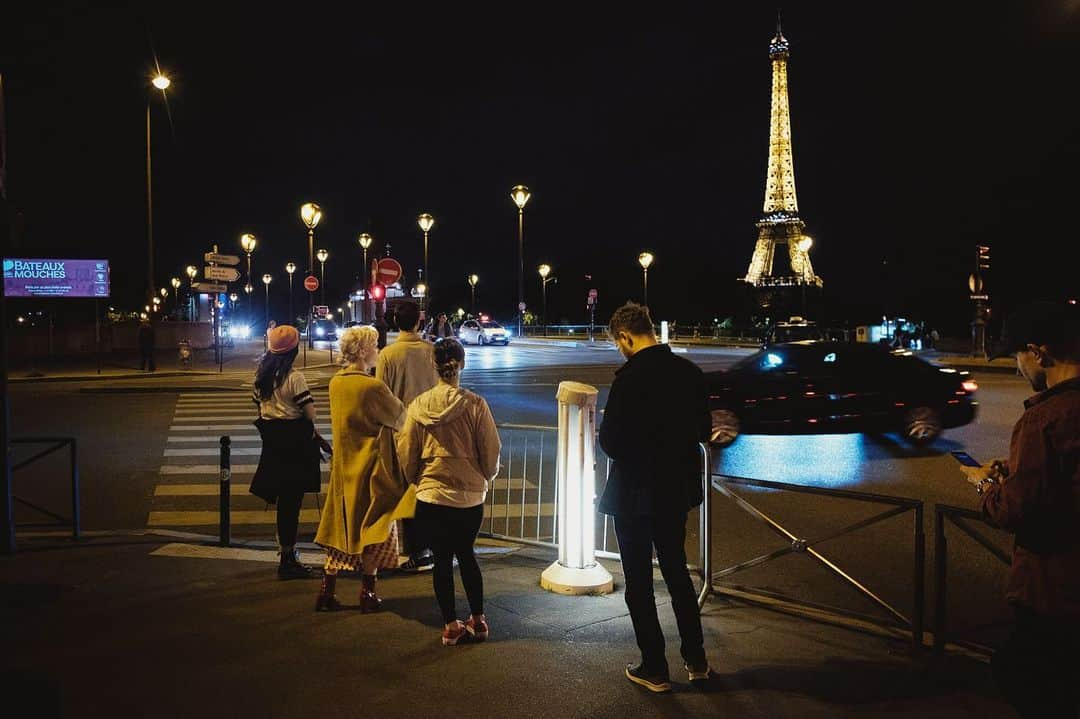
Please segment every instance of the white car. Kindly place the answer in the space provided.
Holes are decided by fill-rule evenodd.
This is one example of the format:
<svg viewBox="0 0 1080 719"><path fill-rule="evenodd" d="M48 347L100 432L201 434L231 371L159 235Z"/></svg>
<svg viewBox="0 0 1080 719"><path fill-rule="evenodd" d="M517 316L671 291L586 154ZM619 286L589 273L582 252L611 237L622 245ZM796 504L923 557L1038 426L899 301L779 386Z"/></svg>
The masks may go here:
<svg viewBox="0 0 1080 719"><path fill-rule="evenodd" d="M500 344L508 345L510 340L511 332L503 327L496 321L482 319L480 320L468 320L462 323L458 330L458 337L462 344L477 344L481 345Z"/></svg>

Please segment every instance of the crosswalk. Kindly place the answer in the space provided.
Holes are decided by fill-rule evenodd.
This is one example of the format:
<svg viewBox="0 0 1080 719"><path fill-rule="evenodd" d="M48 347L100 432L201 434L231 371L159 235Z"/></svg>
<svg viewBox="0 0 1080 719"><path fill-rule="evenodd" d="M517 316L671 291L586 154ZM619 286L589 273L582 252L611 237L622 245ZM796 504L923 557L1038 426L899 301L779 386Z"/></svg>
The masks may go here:
<svg viewBox="0 0 1080 719"><path fill-rule="evenodd" d="M170 426L147 523L148 528L164 528L214 534L219 526L220 466L220 438L227 435L230 439L231 469L230 495L231 521L236 533L273 539L275 533L276 513L274 507L249 494L248 489L261 452L261 439L253 423L257 412L247 392L194 392L179 395ZM301 514L301 534L315 532L323 495L308 494L305 498ZM312 390L317 414L316 426L327 439L331 436L328 391L324 388ZM324 493L329 477L329 464L322 464Z"/></svg>
<svg viewBox="0 0 1080 719"><path fill-rule="evenodd" d="M220 437L229 436L231 457L230 512L234 536L274 540L276 520L276 509L247 492L263 446L254 422L257 412L247 392L191 392L178 395L169 429L146 527L216 535L219 526L220 468ZM520 430L510 430L518 434L505 436L501 473L492 484L485 510L485 523L501 533L510 532L499 527L536 526L536 534L554 521L554 464L538 465L535 445L533 459L524 453ZM329 463L322 464L322 493L305 495L300 520L300 537L312 534L316 528L329 477ZM324 387L312 389L317 414L316 427L328 440L331 436L328 390ZM538 481L541 474L548 475L543 482Z"/></svg>

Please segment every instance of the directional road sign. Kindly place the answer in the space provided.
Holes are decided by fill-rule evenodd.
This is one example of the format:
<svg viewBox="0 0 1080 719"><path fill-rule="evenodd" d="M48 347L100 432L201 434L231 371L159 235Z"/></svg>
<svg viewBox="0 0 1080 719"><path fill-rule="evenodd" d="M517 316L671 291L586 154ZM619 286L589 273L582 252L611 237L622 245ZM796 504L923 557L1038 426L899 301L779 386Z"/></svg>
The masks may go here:
<svg viewBox="0 0 1080 719"><path fill-rule="evenodd" d="M387 257L379 260L377 279L378 283L388 286L393 284L399 280L403 273L403 268L397 260Z"/></svg>
<svg viewBox="0 0 1080 719"><path fill-rule="evenodd" d="M225 282L234 282L239 280L240 276L239 270L233 267L214 267L204 267L204 277L207 279L224 281Z"/></svg>
<svg viewBox="0 0 1080 719"><path fill-rule="evenodd" d="M204 262L211 263L234 266L240 264L240 256L219 254L210 252L204 254Z"/></svg>
<svg viewBox="0 0 1080 719"><path fill-rule="evenodd" d="M304 282L304 286L307 291L312 292L316 291L319 287L319 282L317 278L312 275L310 275L305 278Z"/></svg>
<svg viewBox="0 0 1080 719"><path fill-rule="evenodd" d="M196 282L192 284L193 289L203 293L223 293L228 291L227 285L223 284L204 282Z"/></svg>

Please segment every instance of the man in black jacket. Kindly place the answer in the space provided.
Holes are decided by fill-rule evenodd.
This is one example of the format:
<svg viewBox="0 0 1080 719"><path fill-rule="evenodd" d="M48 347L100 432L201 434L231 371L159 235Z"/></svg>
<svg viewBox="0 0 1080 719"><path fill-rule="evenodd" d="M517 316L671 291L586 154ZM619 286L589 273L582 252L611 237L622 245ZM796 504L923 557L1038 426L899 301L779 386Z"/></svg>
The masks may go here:
<svg viewBox="0 0 1080 719"><path fill-rule="evenodd" d="M600 446L613 462L598 510L613 516L625 577L625 597L643 659L638 666L627 665L626 678L657 693L671 690L662 634L655 605L651 562L654 545L664 579L670 594L682 642L681 653L691 682L708 679L710 673L695 593L686 565L685 532L688 511L703 502L699 443L708 439L711 427L704 376L700 369L686 359L675 356L667 345L658 345L648 308L629 302L613 314L607 331L627 361L615 374L599 432Z"/></svg>

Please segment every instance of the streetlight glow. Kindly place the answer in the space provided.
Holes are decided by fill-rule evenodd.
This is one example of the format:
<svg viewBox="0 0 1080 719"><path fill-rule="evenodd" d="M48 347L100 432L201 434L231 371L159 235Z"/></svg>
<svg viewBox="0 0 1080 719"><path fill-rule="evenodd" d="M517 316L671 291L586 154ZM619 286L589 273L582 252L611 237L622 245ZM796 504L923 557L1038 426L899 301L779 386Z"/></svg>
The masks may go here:
<svg viewBox="0 0 1080 719"><path fill-rule="evenodd" d="M171 286L175 289L177 289L181 286L181 282L179 278L173 277L170 282Z"/></svg>
<svg viewBox="0 0 1080 719"><path fill-rule="evenodd" d="M288 262L285 266L286 271L289 275L293 275L296 269L296 265L292 262Z"/></svg>
<svg viewBox="0 0 1080 719"><path fill-rule="evenodd" d="M423 213L418 216L418 225L423 232L429 232L435 223L435 218L431 215L427 213Z"/></svg>
<svg viewBox="0 0 1080 719"><path fill-rule="evenodd" d="M322 214L321 207L315 203L308 202L303 204L300 210L300 216L305 226L310 230L315 228L321 220Z"/></svg>
<svg viewBox="0 0 1080 719"><path fill-rule="evenodd" d="M240 238L240 244L244 252L249 254L254 251L257 241L254 235L249 233L243 233Z"/></svg>
<svg viewBox="0 0 1080 719"><path fill-rule="evenodd" d="M162 298L168 297L167 296L168 292L167 288L163 287L159 290Z"/></svg>
<svg viewBox="0 0 1080 719"><path fill-rule="evenodd" d="M526 186L522 185L518 185L512 188L510 196L519 209L522 210L531 197L531 194Z"/></svg>
<svg viewBox="0 0 1080 719"><path fill-rule="evenodd" d="M547 278L551 271L550 265L546 264L541 264L538 268L538 272L541 278Z"/></svg>
<svg viewBox="0 0 1080 719"><path fill-rule="evenodd" d="M185 271L190 280L194 280L197 275L197 268L193 265L188 265Z"/></svg>
<svg viewBox="0 0 1080 719"><path fill-rule="evenodd" d="M269 285L270 284L272 280L272 276L268 273L267 273L262 276L262 280L265 285Z"/></svg>
<svg viewBox="0 0 1080 719"><path fill-rule="evenodd" d="M247 283L244 287L244 292L249 295L253 292L253 286L249 283Z"/></svg>
<svg viewBox="0 0 1080 719"><path fill-rule="evenodd" d="M654 255L647 251L640 253L638 259L639 263L643 269L647 270L654 261Z"/></svg>
<svg viewBox="0 0 1080 719"><path fill-rule="evenodd" d="M424 282L420 282L415 285L414 289L418 297L424 297L427 291L427 286Z"/></svg>
<svg viewBox="0 0 1080 719"><path fill-rule="evenodd" d="M479 278L477 274L471 274L468 278L468 282L471 287L475 287L478 282Z"/></svg>
<svg viewBox="0 0 1080 719"><path fill-rule="evenodd" d="M321 263L326 261L328 259L329 255L328 251L324 249L319 249L316 254L316 257Z"/></svg>
<svg viewBox="0 0 1080 719"><path fill-rule="evenodd" d="M373 242L373 236L367 233L361 233L358 238L359 244L362 249L366 250L370 248Z"/></svg>
<svg viewBox="0 0 1080 719"><path fill-rule="evenodd" d="M170 78L159 72L151 81L154 87L162 91L166 90L171 84Z"/></svg>

